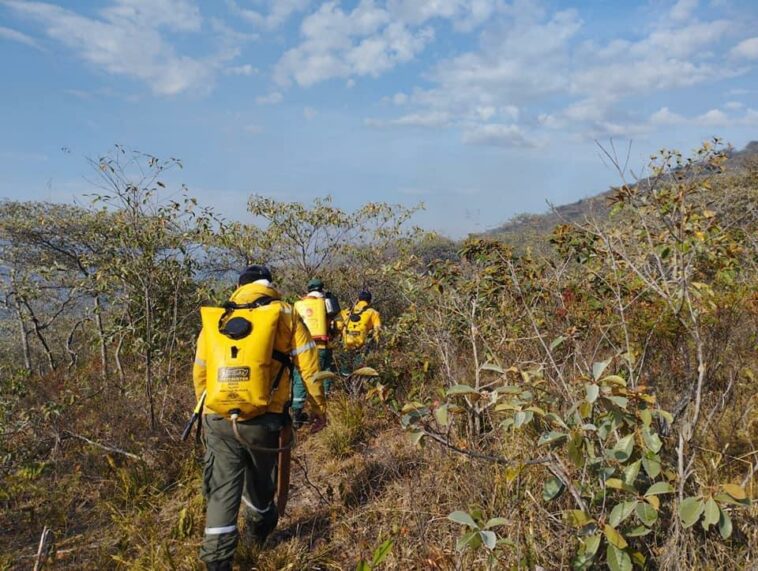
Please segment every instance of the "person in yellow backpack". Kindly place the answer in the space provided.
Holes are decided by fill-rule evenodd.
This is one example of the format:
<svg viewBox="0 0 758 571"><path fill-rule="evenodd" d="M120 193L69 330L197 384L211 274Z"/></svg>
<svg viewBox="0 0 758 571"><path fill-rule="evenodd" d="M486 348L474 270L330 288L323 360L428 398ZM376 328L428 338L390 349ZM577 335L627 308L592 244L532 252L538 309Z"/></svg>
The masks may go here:
<svg viewBox="0 0 758 571"><path fill-rule="evenodd" d="M306 388L315 430L323 426L326 405L322 385L318 380L318 352L309 332L299 317L272 286L271 273L265 266L249 266L240 276L237 288L223 308L204 307L201 311L203 326L198 339L193 374L195 394L199 400L204 398L203 423L206 447L203 492L207 500L206 523L200 558L212 571L230 571L239 536L237 522L241 501L247 508L248 525L255 541L263 543L276 526L279 514L274 502L278 455L281 451L280 434L289 424L288 409L291 397L291 373L294 368L300 371Z"/></svg>
<svg viewBox="0 0 758 571"><path fill-rule="evenodd" d="M320 371L333 371L333 358L332 349L330 344L332 335L335 330L334 320L339 314L339 305L335 296L324 291L325 285L321 279L315 278L309 281L307 285L307 295L294 303L294 308L302 319L311 334L318 350ZM308 416L303 411L307 398L307 391L300 375L294 371L293 388L292 417L296 428L308 420ZM324 383L324 391L327 395L332 383L327 379Z"/></svg>
<svg viewBox="0 0 758 571"><path fill-rule="evenodd" d="M366 290L359 292L357 303L350 309L342 310L338 326L342 334L343 346L346 351L341 369L342 375L347 375L363 364L364 356L378 343L381 326L381 320L379 312L371 306L372 294Z"/></svg>

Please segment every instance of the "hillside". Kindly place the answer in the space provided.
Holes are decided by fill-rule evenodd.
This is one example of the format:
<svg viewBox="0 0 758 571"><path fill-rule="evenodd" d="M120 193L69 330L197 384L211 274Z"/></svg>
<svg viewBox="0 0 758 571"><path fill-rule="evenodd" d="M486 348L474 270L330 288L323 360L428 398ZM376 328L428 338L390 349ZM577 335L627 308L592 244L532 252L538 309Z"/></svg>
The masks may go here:
<svg viewBox="0 0 758 571"><path fill-rule="evenodd" d="M236 287L227 270L263 259L271 263L277 287L287 299L294 299L316 275L349 306L359 288L370 287L383 322L379 345L362 357L379 375L339 378L327 400L328 425L320 432L299 429L287 513L262 548L250 541L243 513L235 571L596 569L629 570L754 569L758 561L758 505L755 501L758 457L758 162L708 146L683 168L672 153L660 155L661 190L652 196L626 188L608 191L625 223L564 227L525 255L499 240L472 237L451 256L451 243L408 227L410 211L380 202L347 213L323 198L308 205L252 196L247 209L265 223L250 225L224 222L209 209L197 209L191 196L163 198L162 161L138 154L136 176L103 158L96 172L117 182L102 199L111 209L31 202L0 203L0 281L5 309L0 340L0 570L29 569L199 571L198 550L204 534L204 443L179 438L195 402L191 379L201 306L223 304ZM336 342L336 360L349 358Z"/></svg>
<svg viewBox="0 0 758 571"><path fill-rule="evenodd" d="M491 229L480 235L487 237L496 237L517 244L522 244L526 241L548 234L556 225L568 223L578 223L591 216L597 216L602 217L608 213L610 208L608 199L614 194L614 187L606 191L577 201L569 204L555 206L553 210L540 214L534 214L524 213L517 215L500 226ZM724 167L731 171L736 171L744 168L746 162L758 159L758 141L751 141L743 150L727 152L729 157ZM643 187L650 181L644 179L636 184Z"/></svg>

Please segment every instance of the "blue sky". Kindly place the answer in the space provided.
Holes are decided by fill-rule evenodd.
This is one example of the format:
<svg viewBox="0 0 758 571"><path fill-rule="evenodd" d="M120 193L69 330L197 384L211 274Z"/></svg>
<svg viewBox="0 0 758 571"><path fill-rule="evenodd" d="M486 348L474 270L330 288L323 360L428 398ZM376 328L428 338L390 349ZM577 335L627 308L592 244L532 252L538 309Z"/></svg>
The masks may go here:
<svg viewBox="0 0 758 571"><path fill-rule="evenodd" d="M624 148L632 140L631 165L640 174L651 152L664 146L689 151L714 134L739 147L758 137L758 4L752 0L609 1L403 0L336 2L300 0L119 0L56 2L0 1L0 198L69 201L89 191L87 157L96 157L118 143L163 157L181 157L186 167L176 176L203 202L244 221L246 199L252 192L300 202L331 193L336 203L349 209L369 200L426 204L417 222L456 237L495 226L518 212L544 212L547 200L560 205L604 190L619 178L600 158L595 141Z"/></svg>

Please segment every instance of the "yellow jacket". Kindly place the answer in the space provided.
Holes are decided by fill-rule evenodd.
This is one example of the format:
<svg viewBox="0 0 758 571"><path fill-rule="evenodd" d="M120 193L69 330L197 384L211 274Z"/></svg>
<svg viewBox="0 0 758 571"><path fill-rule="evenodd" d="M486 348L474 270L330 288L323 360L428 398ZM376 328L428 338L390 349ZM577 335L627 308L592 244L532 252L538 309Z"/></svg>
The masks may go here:
<svg viewBox="0 0 758 571"><path fill-rule="evenodd" d="M361 312L361 322L362 328L365 332L366 341L372 337L377 341L379 340L379 334L381 327L381 320L379 312L373 308L369 307L369 303L365 301L359 301L350 309L346 309L341 312L339 319L336 323L337 329L344 332L351 314Z"/></svg>
<svg viewBox="0 0 758 571"><path fill-rule="evenodd" d="M247 284L238 288L230 297L230 301L240 304L252 303L265 295L275 300L270 303L279 305L281 314L278 321L274 349L291 356L294 364L300 372L308 393L308 401L313 408L323 414L326 406L322 383L312 379L319 371L318 352L308 330L289 304L281 301L279 293L273 288L258 284ZM206 386L206 356L205 337L201 332L198 338L196 354L193 370L193 379L196 398L199 399ZM286 369L281 379L279 386L272 396L267 412L282 413L291 397L291 377ZM205 409L205 413L212 412Z"/></svg>

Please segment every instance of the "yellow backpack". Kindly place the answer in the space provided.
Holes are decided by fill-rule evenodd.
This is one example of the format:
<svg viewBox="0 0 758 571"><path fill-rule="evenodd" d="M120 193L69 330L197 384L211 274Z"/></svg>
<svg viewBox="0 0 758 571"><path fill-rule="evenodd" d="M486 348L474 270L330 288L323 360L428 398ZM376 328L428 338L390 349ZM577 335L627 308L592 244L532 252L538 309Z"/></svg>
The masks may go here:
<svg viewBox="0 0 758 571"><path fill-rule="evenodd" d="M321 341L325 342L329 341L327 314L325 300L322 298L306 297L294 303L295 309L303 320L312 337L316 341Z"/></svg>
<svg viewBox="0 0 758 571"><path fill-rule="evenodd" d="M242 418L249 418L265 413L272 396L278 387L285 369L291 370L292 364L289 356L273 349L281 311L279 303L272 303L273 298L263 297L250 304L238 305L230 301L222 307L201 307L201 314L206 348L207 374L205 407L228 418L235 414Z"/></svg>
<svg viewBox="0 0 758 571"><path fill-rule="evenodd" d="M366 307L356 311L355 306L348 315L344 328L344 344L347 349L357 349L363 347L367 341L368 333L368 322L369 316L367 310L370 308Z"/></svg>

